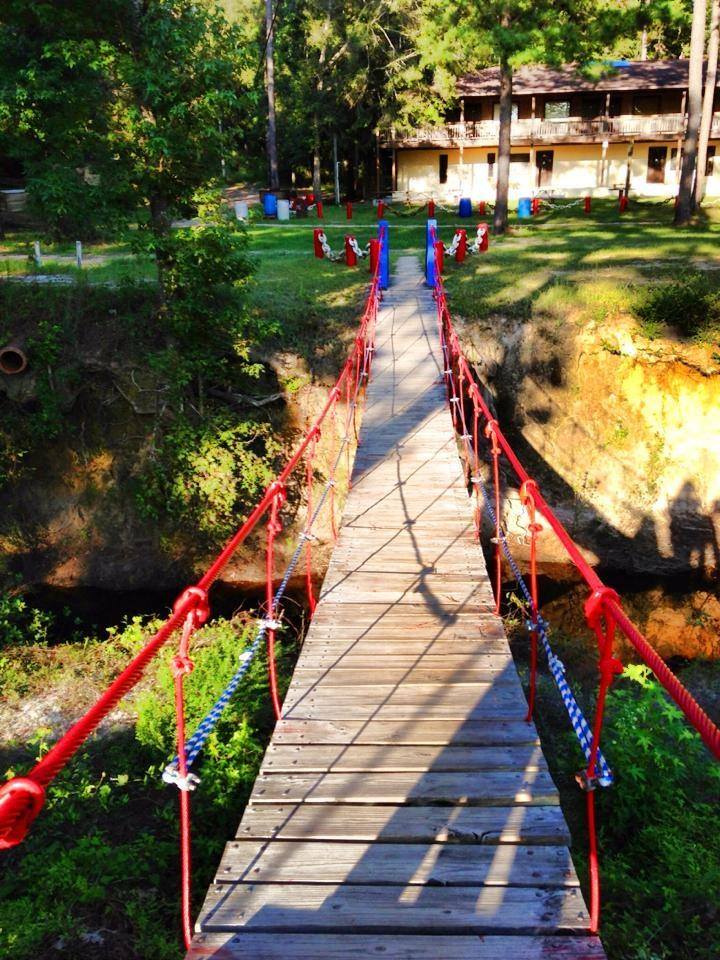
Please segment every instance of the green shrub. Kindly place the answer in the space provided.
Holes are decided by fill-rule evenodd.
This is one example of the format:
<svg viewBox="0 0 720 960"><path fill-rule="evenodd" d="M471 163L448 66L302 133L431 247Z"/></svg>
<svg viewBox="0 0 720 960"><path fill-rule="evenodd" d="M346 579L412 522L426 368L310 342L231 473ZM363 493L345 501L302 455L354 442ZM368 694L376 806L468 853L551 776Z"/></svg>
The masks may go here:
<svg viewBox="0 0 720 960"><path fill-rule="evenodd" d="M720 292L704 272L687 272L671 282L651 286L639 292L633 307L633 312L647 336L651 338L658 336L664 324L675 329L687 337L704 338L717 335L720 330Z"/></svg>

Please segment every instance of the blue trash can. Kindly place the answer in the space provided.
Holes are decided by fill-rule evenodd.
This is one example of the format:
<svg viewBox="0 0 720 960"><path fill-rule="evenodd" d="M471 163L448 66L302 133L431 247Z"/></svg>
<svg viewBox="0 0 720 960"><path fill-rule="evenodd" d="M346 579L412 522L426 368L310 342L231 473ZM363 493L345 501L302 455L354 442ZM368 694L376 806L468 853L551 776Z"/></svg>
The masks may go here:
<svg viewBox="0 0 720 960"><path fill-rule="evenodd" d="M267 193L263 197L263 212L266 217L275 217L277 214L277 198L275 194Z"/></svg>
<svg viewBox="0 0 720 960"><path fill-rule="evenodd" d="M532 210L531 198L527 197L520 197L518 203L518 208L517 213L519 218L523 219L527 218L531 218Z"/></svg>
<svg viewBox="0 0 720 960"><path fill-rule="evenodd" d="M472 215L472 202L470 198L461 198L459 202L459 208L458 213L460 217L465 218L470 218Z"/></svg>
<svg viewBox="0 0 720 960"><path fill-rule="evenodd" d="M438 239L437 234L437 219L432 218L427 220L426 229L426 245L425 268L426 286L433 288L435 285L435 255L434 251L433 238Z"/></svg>

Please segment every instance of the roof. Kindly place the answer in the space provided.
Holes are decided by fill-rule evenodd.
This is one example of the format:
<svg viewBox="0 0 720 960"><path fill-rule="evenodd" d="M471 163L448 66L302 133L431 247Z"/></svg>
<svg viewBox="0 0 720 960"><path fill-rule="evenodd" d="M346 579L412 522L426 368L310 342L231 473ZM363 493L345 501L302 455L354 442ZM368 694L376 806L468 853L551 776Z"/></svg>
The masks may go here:
<svg viewBox="0 0 720 960"><path fill-rule="evenodd" d="M543 66L529 66L517 68L513 75L513 93L517 95L527 94L568 93L585 91L612 92L634 90L649 90L683 88L687 86L689 61L685 59L650 61L611 61L608 65L608 73L600 80L589 80L580 74L576 66L569 65L558 68ZM459 78L456 90L460 96L499 96L499 67L493 67Z"/></svg>

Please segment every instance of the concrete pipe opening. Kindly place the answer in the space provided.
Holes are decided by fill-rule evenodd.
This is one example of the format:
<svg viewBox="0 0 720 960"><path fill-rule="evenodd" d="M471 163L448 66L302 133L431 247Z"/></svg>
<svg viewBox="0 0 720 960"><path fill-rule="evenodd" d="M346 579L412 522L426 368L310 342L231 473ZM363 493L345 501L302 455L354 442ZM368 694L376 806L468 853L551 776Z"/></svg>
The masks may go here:
<svg viewBox="0 0 720 960"><path fill-rule="evenodd" d="M22 373L27 367L28 364L26 355L18 345L14 344L10 344L0 348L0 373L7 375L13 375Z"/></svg>

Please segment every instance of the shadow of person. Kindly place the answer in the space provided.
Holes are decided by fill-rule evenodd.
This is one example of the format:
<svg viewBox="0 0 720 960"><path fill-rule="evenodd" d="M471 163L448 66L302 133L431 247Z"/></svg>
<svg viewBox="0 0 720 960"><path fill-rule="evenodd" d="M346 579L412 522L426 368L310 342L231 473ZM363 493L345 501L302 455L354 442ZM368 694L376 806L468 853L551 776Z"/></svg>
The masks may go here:
<svg viewBox="0 0 720 960"><path fill-rule="evenodd" d="M716 527L716 522L720 525L720 504L717 500L713 505L710 513L703 512L703 504L692 480L686 480L671 503L669 509L670 517L669 530L673 558L677 567L700 571L706 575L716 575L720 564L720 544Z"/></svg>

